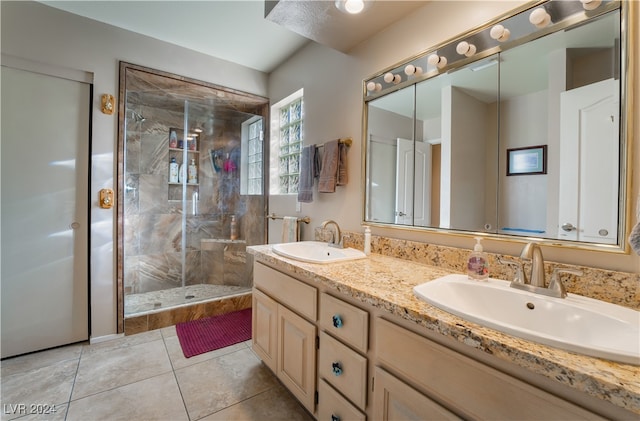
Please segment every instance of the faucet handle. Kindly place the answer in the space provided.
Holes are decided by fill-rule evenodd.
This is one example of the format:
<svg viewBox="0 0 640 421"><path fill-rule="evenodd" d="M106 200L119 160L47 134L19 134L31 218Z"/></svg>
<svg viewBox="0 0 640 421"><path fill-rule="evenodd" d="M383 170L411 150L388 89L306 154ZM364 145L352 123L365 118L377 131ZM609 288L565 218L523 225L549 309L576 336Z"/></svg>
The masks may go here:
<svg viewBox="0 0 640 421"><path fill-rule="evenodd" d="M565 273L571 274L579 276L583 275L583 271L575 269L558 268L554 268L551 279L549 284L548 289L556 291L558 296L561 298L565 298L567 295L566 289L561 279L560 274Z"/></svg>
<svg viewBox="0 0 640 421"><path fill-rule="evenodd" d="M518 261L510 259L499 258L498 261L503 264L515 267L516 269L516 275L513 281L515 283L520 283L525 284L526 282L523 265L522 261Z"/></svg>

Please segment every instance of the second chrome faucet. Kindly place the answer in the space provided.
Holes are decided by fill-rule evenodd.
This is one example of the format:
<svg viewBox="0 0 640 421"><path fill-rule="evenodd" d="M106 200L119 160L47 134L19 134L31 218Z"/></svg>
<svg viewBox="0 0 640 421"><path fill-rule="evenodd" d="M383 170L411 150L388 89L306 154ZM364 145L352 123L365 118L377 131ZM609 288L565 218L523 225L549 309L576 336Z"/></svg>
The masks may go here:
<svg viewBox="0 0 640 421"><path fill-rule="evenodd" d="M554 269L551 279L547 288L545 281L545 276L544 261L541 248L537 243L531 242L526 245L523 249L520 256L521 261L502 259L499 262L516 267L516 275L510 285L511 287L549 296L560 298L564 298L568 295L560 277L560 273L567 273L577 275L582 275L582 271L571 269L564 269L558 268ZM529 277L525 272L522 261L531 262L531 271Z"/></svg>

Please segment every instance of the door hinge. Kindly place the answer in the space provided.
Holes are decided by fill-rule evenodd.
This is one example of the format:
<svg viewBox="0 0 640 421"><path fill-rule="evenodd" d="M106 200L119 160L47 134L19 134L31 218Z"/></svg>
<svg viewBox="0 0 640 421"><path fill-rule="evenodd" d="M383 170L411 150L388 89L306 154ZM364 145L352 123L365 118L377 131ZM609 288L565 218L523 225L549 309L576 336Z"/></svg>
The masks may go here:
<svg viewBox="0 0 640 421"><path fill-rule="evenodd" d="M316 344L316 349L319 349L320 345L319 336L316 336L315 340Z"/></svg>
<svg viewBox="0 0 640 421"><path fill-rule="evenodd" d="M373 393L375 389L375 376L373 376L371 382L371 392Z"/></svg>
<svg viewBox="0 0 640 421"><path fill-rule="evenodd" d="M314 403L317 405L319 402L319 395L318 391L315 391L314 394Z"/></svg>

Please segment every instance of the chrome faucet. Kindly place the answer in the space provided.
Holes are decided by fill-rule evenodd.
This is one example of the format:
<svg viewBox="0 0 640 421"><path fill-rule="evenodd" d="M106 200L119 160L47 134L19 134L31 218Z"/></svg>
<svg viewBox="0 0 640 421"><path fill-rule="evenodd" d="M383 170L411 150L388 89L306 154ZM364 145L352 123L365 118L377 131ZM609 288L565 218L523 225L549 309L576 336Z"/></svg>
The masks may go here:
<svg viewBox="0 0 640 421"><path fill-rule="evenodd" d="M524 278L523 280L525 284L529 284L536 287L545 287L545 282L544 261L541 250L537 243L530 242L523 248L520 258L526 260L531 260L531 270L529 280L527 281L526 273L523 273Z"/></svg>
<svg viewBox="0 0 640 421"><path fill-rule="evenodd" d="M504 259L500 259L501 263L510 265L516 267L516 275L510 286L518 289L558 298L565 298L567 295L565 287L560 278L560 273L568 273L576 275L582 275L582 271L571 269L567 269L555 268L548 287L545 286L545 282L544 261L540 247L537 243L531 242L524 247L520 255L521 261ZM522 260L531 261L531 272L529 277L527 277Z"/></svg>
<svg viewBox="0 0 640 421"><path fill-rule="evenodd" d="M335 221L331 220L327 220L322 223L321 228L324 229L329 225L333 225L335 228L335 232L336 233L332 232L332 238L328 245L332 247L343 248L343 239L339 225Z"/></svg>

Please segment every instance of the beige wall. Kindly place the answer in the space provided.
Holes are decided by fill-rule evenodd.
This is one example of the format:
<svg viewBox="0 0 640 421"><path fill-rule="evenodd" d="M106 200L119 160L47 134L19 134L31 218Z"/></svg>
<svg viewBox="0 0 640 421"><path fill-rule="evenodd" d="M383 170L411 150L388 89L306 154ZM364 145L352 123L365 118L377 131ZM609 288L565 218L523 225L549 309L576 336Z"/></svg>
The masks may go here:
<svg viewBox="0 0 640 421"><path fill-rule="evenodd" d="M305 106L305 143L320 143L339 137L353 136L354 143L349 152L349 184L332 194L316 195L312 204L302 204L300 215L311 216L311 226L318 226L324 219L335 219L344 229L360 231L363 195L361 182L362 102L362 80L373 74L476 26L481 25L502 14L525 3L521 1L432 1L408 17L368 40L346 55L313 43L304 48L271 74L269 80L269 95L273 103L300 88L304 88ZM544 247L545 258L549 260L640 273L640 258L634 254L616 254L575 250L565 247ZM472 249L473 239L468 236L453 235L374 227L374 234ZM283 215L296 215L295 197L271 196L270 211ZM485 241L487 251L518 255L522 247L522 242ZM270 242L278 242L280 224L274 220L270 225ZM638 173L634 170L631 206L635 206L635 199L638 195ZM638 61L638 35L636 30L635 49L636 66ZM635 98L640 98L636 72L635 81ZM634 162L640 162L638 148L634 148ZM306 229L304 239L311 239L313 230ZM640 125L636 124L633 139L638 139ZM632 224L637 221L632 211ZM639 2L632 2L637 10Z"/></svg>

